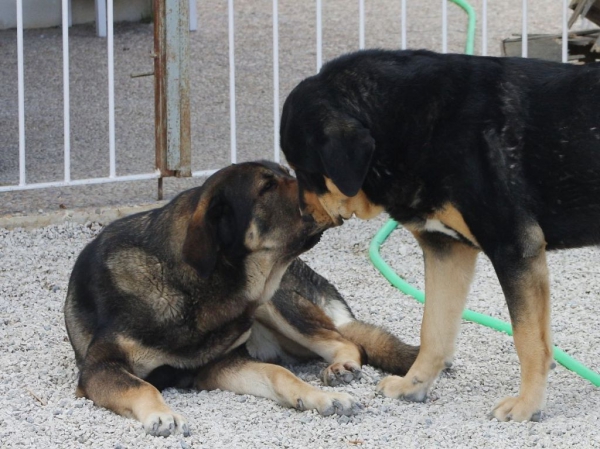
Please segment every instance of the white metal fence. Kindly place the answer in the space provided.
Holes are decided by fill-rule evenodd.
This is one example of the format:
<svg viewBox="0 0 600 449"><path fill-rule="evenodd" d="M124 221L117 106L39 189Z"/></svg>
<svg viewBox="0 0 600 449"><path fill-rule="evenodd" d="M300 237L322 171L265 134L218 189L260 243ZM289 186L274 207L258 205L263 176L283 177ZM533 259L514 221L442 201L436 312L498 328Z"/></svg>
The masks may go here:
<svg viewBox="0 0 600 449"><path fill-rule="evenodd" d="M160 178L159 170L148 173L117 175L115 132L115 110L113 0L107 0L107 56L108 84L107 88L108 102L108 147L109 169L104 177L71 179L71 125L69 65L69 36L68 21L69 0L62 0L63 97L64 105L64 175L61 180L29 183L27 178L26 155L24 90L25 92L23 33L23 0L16 0L17 17L18 89L19 174L18 184L0 185L0 192L55 187L151 179ZM238 159L237 143L235 35L234 10L234 0L228 0L229 84L230 159L234 163ZM279 162L280 156L278 137L280 107L279 26L279 0L272 0L272 6L273 124L273 159ZM316 69L319 70L323 62L323 7L322 0L316 0L316 18ZM481 40L480 54L488 55L488 0L480 0L480 22L478 26L478 35ZM401 4L401 12L398 18L398 44L403 49L407 48L407 0L398 0ZM436 49L443 52L448 52L448 5L451 0L439 0L442 13L441 34L441 47ZM569 10L568 0L556 0L562 3L562 61L566 62L568 58L567 39L569 31L567 25ZM358 0L358 9L359 13L358 48L365 48L365 0ZM522 15L521 32L523 36L528 36L528 0L522 0ZM201 170L191 172L194 177L204 176L214 171L218 167L205 167ZM521 53L523 57L528 57L528 39L522 39Z"/></svg>

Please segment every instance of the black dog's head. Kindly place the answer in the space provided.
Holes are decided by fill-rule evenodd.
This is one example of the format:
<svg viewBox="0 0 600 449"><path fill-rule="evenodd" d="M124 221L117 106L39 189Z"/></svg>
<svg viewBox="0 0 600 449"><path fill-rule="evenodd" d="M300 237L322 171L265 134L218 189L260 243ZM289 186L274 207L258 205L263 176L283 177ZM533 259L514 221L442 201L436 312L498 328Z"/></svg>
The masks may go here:
<svg viewBox="0 0 600 449"><path fill-rule="evenodd" d="M293 90L284 103L280 131L281 148L290 164L294 169L299 182L300 200L303 213L310 214L322 228L339 225L353 214L360 218L368 219L378 214L382 209L372 204L361 190L375 150L375 142L369 130L358 120L345 111L346 107L338 102L321 74L304 80Z"/></svg>
<svg viewBox="0 0 600 449"><path fill-rule="evenodd" d="M196 199L189 217L183 249L183 260L193 266L202 277L209 277L219 263L232 268L242 267L250 254L264 253L267 259L279 264L288 262L317 243L321 234L313 221L302 217L299 209L297 181L291 176L286 168L270 162L250 162L230 166L219 171L207 180Z"/></svg>

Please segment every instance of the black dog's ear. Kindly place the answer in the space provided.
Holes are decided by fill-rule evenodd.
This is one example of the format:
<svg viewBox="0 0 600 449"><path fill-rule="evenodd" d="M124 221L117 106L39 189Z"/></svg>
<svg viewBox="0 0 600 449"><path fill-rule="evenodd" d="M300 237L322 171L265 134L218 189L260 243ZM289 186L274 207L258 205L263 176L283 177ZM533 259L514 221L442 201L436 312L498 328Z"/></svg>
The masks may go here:
<svg viewBox="0 0 600 449"><path fill-rule="evenodd" d="M200 202L189 223L183 247L183 260L196 269L199 275L204 278L208 278L213 273L222 250L230 245L235 234L233 218L229 207L222 198L216 197L211 200L207 207Z"/></svg>
<svg viewBox="0 0 600 449"><path fill-rule="evenodd" d="M375 148L375 142L369 130L356 121L344 122L342 126L333 128L326 131L327 142L319 148L320 157L326 174L344 195L351 197L355 196L361 188L366 177Z"/></svg>

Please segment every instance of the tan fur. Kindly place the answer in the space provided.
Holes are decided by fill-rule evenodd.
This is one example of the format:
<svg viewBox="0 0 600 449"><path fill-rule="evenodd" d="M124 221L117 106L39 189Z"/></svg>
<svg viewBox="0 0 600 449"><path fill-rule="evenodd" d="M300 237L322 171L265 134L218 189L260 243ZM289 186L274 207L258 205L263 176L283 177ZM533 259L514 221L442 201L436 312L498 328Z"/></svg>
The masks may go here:
<svg viewBox="0 0 600 449"><path fill-rule="evenodd" d="M429 219L437 219L446 226L452 229L476 246L480 247L477 241L466 224L462 215L451 203L447 203L439 210L427 217Z"/></svg>
<svg viewBox="0 0 600 449"><path fill-rule="evenodd" d="M106 263L111 272L112 280L118 288L125 293L144 300L148 306L154 309L156 318L166 320L176 319L182 316L185 297L180 291L170 287L163 277L163 268L159 259L140 249L125 249L127 250L116 251L109 256Z"/></svg>
<svg viewBox="0 0 600 449"><path fill-rule="evenodd" d="M405 377L390 376L382 381L378 387L388 397L414 396L418 400L423 400L429 388L444 367L452 362L456 338L459 330L461 317L474 273L478 250L458 242L449 242L447 251L443 254L432 248L416 234L424 253L425 261L425 289L426 299L421 334L421 347L417 359Z"/></svg>
<svg viewBox="0 0 600 449"><path fill-rule="evenodd" d="M354 320L337 328L343 337L362 347L367 355L368 359L366 362L370 364L378 367L385 371L395 374L405 374L410 369L411 365L418 353L418 347L409 346L404 344L387 331L377 326L359 321Z"/></svg>
<svg viewBox="0 0 600 449"><path fill-rule="evenodd" d="M252 332L252 329L249 329L249 330L242 334L229 348L225 350L225 353L228 353L237 348L248 341Z"/></svg>
<svg viewBox="0 0 600 449"><path fill-rule="evenodd" d="M287 268L288 264L282 264L273 259L272 253L268 251L257 251L248 256L246 262L247 284L247 295L249 300L263 303L271 299L271 298L278 287Z"/></svg>
<svg viewBox="0 0 600 449"><path fill-rule="evenodd" d="M341 225L341 221L335 216L331 215L322 203L321 199L314 192L304 191L303 199L305 204L305 212L311 215L319 225L326 227Z"/></svg>
<svg viewBox="0 0 600 449"><path fill-rule="evenodd" d="M67 330L68 330L69 339L75 351L77 364L80 365L89 345L92 340L93 336L80 321L76 319L76 315L72 309L72 302L67 301L64 309L65 317L65 321L71 323Z"/></svg>
<svg viewBox="0 0 600 449"><path fill-rule="evenodd" d="M270 399L285 407L294 407L301 410L314 409L325 415L334 413L335 401L339 401L345 408L351 408L352 401L351 396L345 393L326 392L316 388L299 379L286 369L280 366L248 360L237 364L231 368L227 367L212 370L198 379L195 386L200 389L219 389L231 391L240 394L249 394Z"/></svg>
<svg viewBox="0 0 600 449"><path fill-rule="evenodd" d="M324 327L309 335L303 334L293 327L283 318L272 304L266 304L257 311L256 317L259 322L272 329L275 329L286 337L298 343L321 357L330 363L345 363L352 360L360 366L361 360L360 352L356 345L342 337L336 330L332 322L326 327ZM324 314L323 315L323 320L330 320Z"/></svg>
<svg viewBox="0 0 600 449"><path fill-rule="evenodd" d="M141 385L123 390L114 387L114 382L104 386L97 385L93 392L88 392L88 397L98 404L114 411L119 414L136 419L142 423L146 431L169 434L176 428L185 430L186 422L182 416L174 412L164 401L163 397L157 389L148 383L142 381Z"/></svg>
<svg viewBox="0 0 600 449"><path fill-rule="evenodd" d="M151 371L160 366L165 365L169 365L178 368L195 368L201 365L209 362L212 358L204 358L197 355L193 355L186 357L180 355L176 355L146 346L134 339L118 334L115 341L127 356L133 372L136 376L143 377L147 376ZM226 348L222 348L225 352L234 349L234 345L238 346L243 343L242 338L247 339L250 334L246 332Z"/></svg>
<svg viewBox="0 0 600 449"><path fill-rule="evenodd" d="M149 413L168 413L173 411L166 405L162 396L158 390L150 384L145 383L137 388L131 388L119 394L115 394L106 398L109 404L107 407L122 415L133 417L143 422Z"/></svg>
<svg viewBox="0 0 600 449"><path fill-rule="evenodd" d="M335 226L342 224L341 218L348 219L354 215L361 219L370 219L375 217L384 211L384 207L373 204L369 201L365 193L361 189L354 197L348 197L341 193L337 187L329 178L325 177L325 181L328 192L320 196L312 192L304 191L304 201L306 205L306 212L311 214L318 224L326 227Z"/></svg>
<svg viewBox="0 0 600 449"><path fill-rule="evenodd" d="M367 220L375 217L384 211L384 207L373 204L369 201L365 193L361 189L354 197L348 197L341 193L335 184L329 178L325 177L326 186L330 193L319 198L326 210L333 216L341 216L345 219L351 218L353 214L358 218Z"/></svg>
<svg viewBox="0 0 600 449"><path fill-rule="evenodd" d="M530 261L530 268L527 272L525 277L518 280L519 289L523 297L518 310L518 315L513 323L514 342L521 365L521 389L518 397L509 397L502 400L495 408L493 413L496 418L503 421L509 419L516 421L527 420L544 407L548 371L552 362L552 342L550 322L550 308L549 279L545 251L543 250Z"/></svg>

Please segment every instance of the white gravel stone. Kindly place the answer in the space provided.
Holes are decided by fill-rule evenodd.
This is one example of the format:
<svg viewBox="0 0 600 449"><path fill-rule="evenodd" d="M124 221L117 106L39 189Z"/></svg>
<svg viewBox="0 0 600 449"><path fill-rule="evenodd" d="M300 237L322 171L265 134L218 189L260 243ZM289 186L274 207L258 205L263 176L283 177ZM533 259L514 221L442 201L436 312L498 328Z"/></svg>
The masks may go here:
<svg viewBox="0 0 600 449"><path fill-rule="evenodd" d="M366 408L355 417L322 417L315 413L285 409L265 399L219 391L203 392L170 389L163 393L168 404L187 417L193 434L188 438L177 436L165 438L147 436L139 423L94 406L90 400L74 398L77 371L64 326L62 310L69 274L78 252L102 229L95 224L83 225L67 224L34 230L0 231L0 447L92 448L254 448L277 447L297 448L460 447L600 447L600 390L560 365L550 374L547 406L541 423L501 423L486 417L498 399L518 392L519 366L511 337L475 324L464 322L453 367L437 381L428 401L419 405L374 395L376 383L386 374L367 366L364 378L345 387L322 387L327 390L347 391L355 395ZM370 263L367 254L368 242L384 222L383 217L369 222L350 220L342 227L326 232L321 243L303 257L310 265L333 282L345 296L358 317L386 327L408 342L417 344L423 307L388 284ZM600 314L594 312L600 287L600 251L597 247L552 253L548 257L552 276L552 319L555 343L597 372L600 368ZM381 254L400 274L422 289L423 271L421 254L409 233L400 228L385 244ZM504 319L509 319L501 291L489 261L481 256L468 308ZM288 367L302 379L321 388L318 376L325 363L316 362Z"/></svg>

